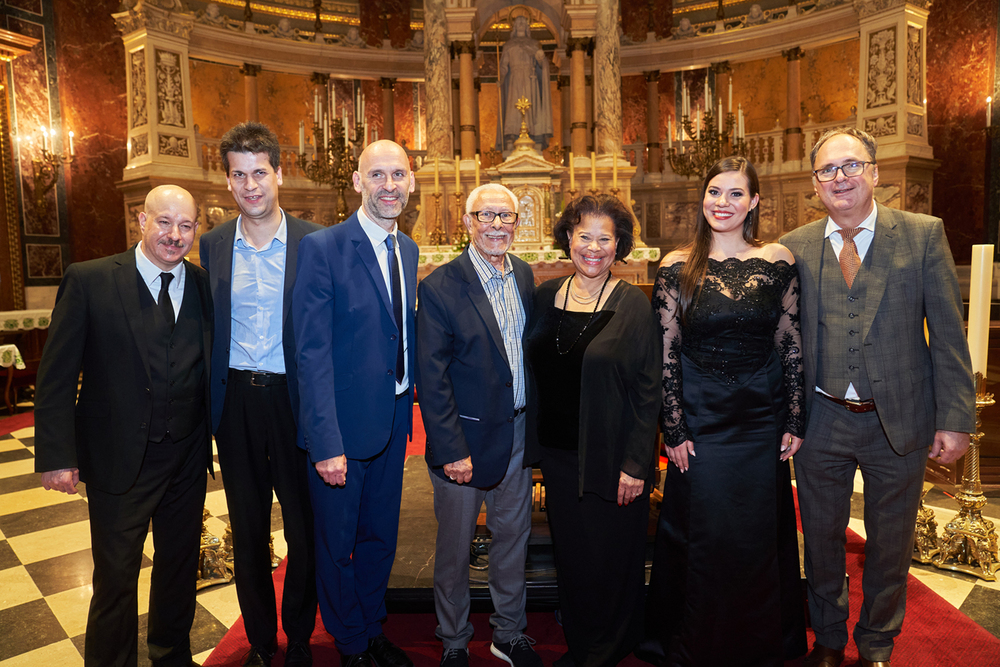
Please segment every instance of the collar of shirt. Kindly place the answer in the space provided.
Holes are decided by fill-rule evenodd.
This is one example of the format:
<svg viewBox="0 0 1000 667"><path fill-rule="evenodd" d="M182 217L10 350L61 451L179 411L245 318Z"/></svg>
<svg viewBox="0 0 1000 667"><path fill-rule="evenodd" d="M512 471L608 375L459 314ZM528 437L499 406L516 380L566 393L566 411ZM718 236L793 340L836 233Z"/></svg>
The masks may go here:
<svg viewBox="0 0 1000 667"><path fill-rule="evenodd" d="M272 240L264 248L254 249L259 252L263 252L268 250L272 247L274 242L276 241L283 245L287 245L287 229L285 213L281 208L281 221L277 230ZM242 215L240 215L237 220L234 243L237 248L254 248L245 238L242 231Z"/></svg>
<svg viewBox="0 0 1000 667"><path fill-rule="evenodd" d="M872 204L872 209L868 216L857 226L864 230L869 230L873 235L877 216L877 207L873 199ZM832 236L838 240L842 240L843 237L838 233L840 226L835 223L832 218L828 216L825 232L825 238L829 238ZM859 232L862 236L866 232Z"/></svg>
<svg viewBox="0 0 1000 667"><path fill-rule="evenodd" d="M160 275L163 271L149 260L143 252L141 242L136 247L135 255L137 268L142 279L149 289L155 300L159 294ZM182 294L186 275L183 260L169 271L174 277L168 288L168 292L173 300L176 295Z"/></svg>
<svg viewBox="0 0 1000 667"><path fill-rule="evenodd" d="M470 243L467 250L473 265L480 280L484 285L493 278L505 279L512 271L512 263L509 256L505 252L504 259L504 268L502 272L484 258L478 250Z"/></svg>
<svg viewBox="0 0 1000 667"><path fill-rule="evenodd" d="M358 217L362 228L370 240L373 246L377 249L385 244L386 237L391 233L395 236L398 229L398 225L394 223L392 230L388 232L383 228L369 218L361 206L357 212ZM394 238L397 248L398 246L398 239Z"/></svg>

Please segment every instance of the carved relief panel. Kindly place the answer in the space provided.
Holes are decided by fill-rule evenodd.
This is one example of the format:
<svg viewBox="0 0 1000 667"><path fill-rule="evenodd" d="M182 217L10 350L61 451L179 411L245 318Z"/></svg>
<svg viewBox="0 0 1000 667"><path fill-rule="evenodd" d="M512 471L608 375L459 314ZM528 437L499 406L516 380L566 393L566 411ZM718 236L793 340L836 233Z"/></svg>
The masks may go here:
<svg viewBox="0 0 1000 667"><path fill-rule="evenodd" d="M542 190L537 185L523 185L512 189L519 202L519 223L515 237L515 242L542 243L541 232L544 221L544 199Z"/></svg>
<svg viewBox="0 0 1000 667"><path fill-rule="evenodd" d="M896 44L896 26L891 26L884 29L869 33L868 50L868 78L866 90L866 108L872 109L895 104L897 99Z"/></svg>
<svg viewBox="0 0 1000 667"><path fill-rule="evenodd" d="M181 127L185 127L185 115L182 79L180 68L180 55L176 53L157 49L156 56L157 104L159 124Z"/></svg>
<svg viewBox="0 0 1000 667"><path fill-rule="evenodd" d="M910 104L923 105L923 70L922 29L911 25L907 27L907 100Z"/></svg>
<svg viewBox="0 0 1000 667"><path fill-rule="evenodd" d="M148 123L147 104L145 49L140 49L130 54L131 68L131 94L132 110L130 126L133 129Z"/></svg>

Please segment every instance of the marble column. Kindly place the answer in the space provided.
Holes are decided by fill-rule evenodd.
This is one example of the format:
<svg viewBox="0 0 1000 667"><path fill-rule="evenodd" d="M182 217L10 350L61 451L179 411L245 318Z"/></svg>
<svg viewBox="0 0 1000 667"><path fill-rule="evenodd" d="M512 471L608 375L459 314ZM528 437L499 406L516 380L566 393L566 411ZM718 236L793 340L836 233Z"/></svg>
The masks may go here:
<svg viewBox="0 0 1000 667"><path fill-rule="evenodd" d="M560 94L561 138L561 144L564 155L564 165L571 148L571 99L572 101L570 78L568 75L560 75L557 83Z"/></svg>
<svg viewBox="0 0 1000 667"><path fill-rule="evenodd" d="M396 78L390 78L382 77L380 80L382 95L382 118L383 122L381 139L385 139L395 141L394 110L394 87L396 82Z"/></svg>
<svg viewBox="0 0 1000 667"><path fill-rule="evenodd" d="M587 96L585 68L585 52L590 40L586 38L572 38L566 41L571 63L570 87L572 103L571 108L571 151L577 156L584 156L587 152Z"/></svg>
<svg viewBox="0 0 1000 667"><path fill-rule="evenodd" d="M200 180L204 176L197 157L190 88L189 42L194 22L194 14L168 11L146 3L141 3L134 8L112 15L122 35L126 64L128 111L126 181L133 182L152 175ZM126 221L131 217L126 208Z"/></svg>
<svg viewBox="0 0 1000 667"><path fill-rule="evenodd" d="M452 78L452 85L451 109L452 113L452 140L453 154L457 156L460 152L461 142L461 101L460 80L457 78Z"/></svg>
<svg viewBox="0 0 1000 667"><path fill-rule="evenodd" d="M449 132L450 128L449 99L451 78L445 0L424 0L424 51L427 103L426 115L427 121L426 153L428 158L439 157L447 157L451 154Z"/></svg>
<svg viewBox="0 0 1000 667"><path fill-rule="evenodd" d="M474 92L473 115L473 123L475 130L475 154L478 155L481 153L480 110L479 104L481 91L481 81L480 77L475 77L473 81Z"/></svg>
<svg viewBox="0 0 1000 667"><path fill-rule="evenodd" d="M660 76L660 71L648 71L643 73L647 84L647 105L646 109L647 119L647 169L647 173L661 174L661 145L659 140L660 134L660 120L659 93L658 89Z"/></svg>
<svg viewBox="0 0 1000 667"><path fill-rule="evenodd" d="M475 43L471 41L453 42L453 47L458 52L459 66L459 122L461 159L466 160L474 159L476 151L476 130L474 108L476 101L474 86L473 57L475 53Z"/></svg>
<svg viewBox="0 0 1000 667"><path fill-rule="evenodd" d="M801 48L797 46L781 52L787 62L787 73L786 77L787 97L786 103L787 119L784 140L784 155L786 160L796 161L802 159L803 139L801 124L801 97L800 74L800 61L805 55Z"/></svg>
<svg viewBox="0 0 1000 667"><path fill-rule="evenodd" d="M618 34L619 0L598 0L597 4L594 58L593 70L596 90L594 115L595 121L595 150L600 154L609 154L616 155L621 152L622 130L621 79L620 44Z"/></svg>
<svg viewBox="0 0 1000 667"><path fill-rule="evenodd" d="M595 105L594 78L592 74L588 74L585 78L586 94L586 100L587 154L595 150L595 117L594 113Z"/></svg>
<svg viewBox="0 0 1000 667"><path fill-rule="evenodd" d="M257 76L261 70L261 66L248 63L244 63L239 72L244 75L245 95L245 121L259 121L259 112L258 95Z"/></svg>

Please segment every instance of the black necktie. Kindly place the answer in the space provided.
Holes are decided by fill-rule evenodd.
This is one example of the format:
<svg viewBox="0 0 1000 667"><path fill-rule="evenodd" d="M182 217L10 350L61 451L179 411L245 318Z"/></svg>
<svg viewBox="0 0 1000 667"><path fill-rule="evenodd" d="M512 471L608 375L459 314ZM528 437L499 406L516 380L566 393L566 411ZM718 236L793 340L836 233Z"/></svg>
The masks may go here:
<svg viewBox="0 0 1000 667"><path fill-rule="evenodd" d="M395 253L395 240L393 235L389 234L386 239L387 252L387 261L392 287L392 301L394 316L399 333L397 349L396 370L395 376L397 382L402 382L404 375L403 321L401 283Z"/></svg>
<svg viewBox="0 0 1000 667"><path fill-rule="evenodd" d="M175 317L172 303L168 291L169 286L174 277L172 273L166 272L160 273L161 284L157 302L161 314L172 328L175 322Z"/></svg>

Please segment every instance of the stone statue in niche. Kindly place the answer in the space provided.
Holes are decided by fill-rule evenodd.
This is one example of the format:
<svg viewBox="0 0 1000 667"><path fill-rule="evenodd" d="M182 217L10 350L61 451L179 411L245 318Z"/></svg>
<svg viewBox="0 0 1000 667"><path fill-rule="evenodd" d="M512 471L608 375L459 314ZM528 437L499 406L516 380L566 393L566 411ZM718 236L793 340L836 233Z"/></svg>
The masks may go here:
<svg viewBox="0 0 1000 667"><path fill-rule="evenodd" d="M498 122L497 144L509 148L520 133L521 115L516 106L519 99L526 98L531 105L526 115L528 131L532 139L543 146L547 146L553 131L549 68L549 63L538 41L531 37L528 17L522 15L514 19L510 36L503 48L499 66L500 98L502 113L502 128Z"/></svg>
<svg viewBox="0 0 1000 667"><path fill-rule="evenodd" d="M222 15L218 4L214 2L210 2L202 12L199 12L197 19L199 22L220 27L225 27L226 22L226 18Z"/></svg>
<svg viewBox="0 0 1000 667"><path fill-rule="evenodd" d="M295 39L297 35L296 31L292 27L289 19L284 17L279 20L277 25L274 29L274 34L276 37L288 39Z"/></svg>
<svg viewBox="0 0 1000 667"><path fill-rule="evenodd" d="M680 19L679 26L672 30L674 40L675 39L681 39L693 37L697 35L697 31L693 26L688 18L685 17Z"/></svg>
<svg viewBox="0 0 1000 667"><path fill-rule="evenodd" d="M415 51L422 51L424 47L424 34L422 30L413 31L413 34L411 38L407 40L405 48L406 50Z"/></svg>
<svg viewBox="0 0 1000 667"><path fill-rule="evenodd" d="M764 13L760 5L758 4L753 4L750 9L750 11L745 18L744 23L747 26L753 26L762 24L767 22L768 18Z"/></svg>
<svg viewBox="0 0 1000 667"><path fill-rule="evenodd" d="M340 44L346 46L354 48L365 48L368 46L360 36L358 27L353 25L348 28L347 35L340 38Z"/></svg>

